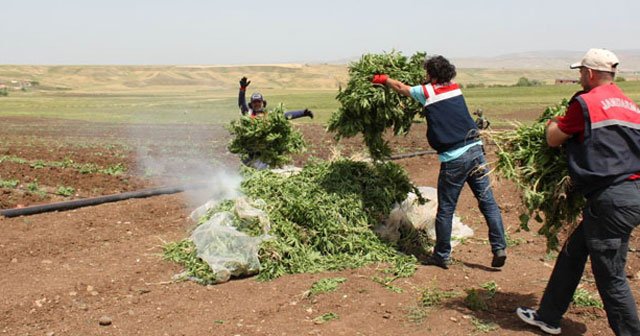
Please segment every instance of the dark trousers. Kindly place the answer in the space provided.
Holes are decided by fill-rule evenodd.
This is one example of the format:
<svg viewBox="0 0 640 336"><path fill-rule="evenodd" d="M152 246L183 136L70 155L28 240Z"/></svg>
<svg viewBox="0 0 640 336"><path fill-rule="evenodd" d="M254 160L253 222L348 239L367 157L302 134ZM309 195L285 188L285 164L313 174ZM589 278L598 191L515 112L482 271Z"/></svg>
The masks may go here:
<svg viewBox="0 0 640 336"><path fill-rule="evenodd" d="M539 318L551 325L558 326L563 315L567 310L582 276L588 255L591 260L591 265L600 297L603 301L609 324L616 335L640 335L640 325L635 301L626 278L625 269L629 238L632 230L640 223L640 181L626 181L622 183L610 186L589 198L583 212L583 220L568 239L559 255L541 301L538 313Z"/></svg>
<svg viewBox="0 0 640 336"><path fill-rule="evenodd" d="M445 260L450 258L452 225L453 216L463 186L467 182L478 202L479 207L486 220L489 230L489 240L492 251L506 248L506 243L501 213L493 195L488 175L482 146L478 145L469 149L461 156L451 161L441 163L437 189L438 205L435 224L436 234L436 244L434 248L434 254L441 259Z"/></svg>

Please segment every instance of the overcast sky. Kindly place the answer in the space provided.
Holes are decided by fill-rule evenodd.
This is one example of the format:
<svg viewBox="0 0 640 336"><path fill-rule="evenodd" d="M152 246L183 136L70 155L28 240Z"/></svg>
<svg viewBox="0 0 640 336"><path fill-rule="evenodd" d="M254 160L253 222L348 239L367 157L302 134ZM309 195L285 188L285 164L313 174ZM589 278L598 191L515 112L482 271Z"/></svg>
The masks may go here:
<svg viewBox="0 0 640 336"><path fill-rule="evenodd" d="M495 56L508 53L553 50L585 51L593 46L615 50L640 49L639 0L538 0L534 1L480 0L440 1L420 0L389 1L375 0L360 1L338 0L303 1L283 0L266 1L166 0L6 0L0 6L0 64L237 64L329 62L357 57L364 53L398 50L406 54L422 51L453 57Z"/></svg>

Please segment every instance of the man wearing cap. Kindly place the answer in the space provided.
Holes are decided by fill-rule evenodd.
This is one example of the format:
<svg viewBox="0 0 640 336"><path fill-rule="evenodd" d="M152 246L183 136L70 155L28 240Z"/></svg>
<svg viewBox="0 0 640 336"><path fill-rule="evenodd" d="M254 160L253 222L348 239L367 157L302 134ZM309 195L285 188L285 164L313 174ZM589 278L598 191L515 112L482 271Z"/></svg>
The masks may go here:
<svg viewBox="0 0 640 336"><path fill-rule="evenodd" d="M625 269L629 238L632 231L640 222L640 108L622 92L613 81L619 61L611 51L603 49L590 49L581 61L569 67L580 70L580 83L584 90L576 93L570 101L565 115L549 122L546 128L546 140L550 147L565 146L570 173L575 191L583 194L587 201L582 213L582 221L566 241L558 257L549 281L537 310L520 306L516 313L524 322L538 327L548 334L561 334L560 322L563 315L567 310L582 276L587 258L591 258L591 265L598 291L603 301L609 324L616 335L640 335L640 324L635 301L626 278Z"/></svg>
<svg viewBox="0 0 640 336"><path fill-rule="evenodd" d="M240 81L240 86L238 100L238 104L240 109L241 115L248 115L252 118L265 115L267 114L266 108L267 102L261 93L257 92L253 93L247 106L245 95L246 89L249 85L251 81L248 80L247 77L242 77ZM313 118L313 112L308 109L302 110L286 111L284 114L287 119L295 119L303 117L308 117Z"/></svg>

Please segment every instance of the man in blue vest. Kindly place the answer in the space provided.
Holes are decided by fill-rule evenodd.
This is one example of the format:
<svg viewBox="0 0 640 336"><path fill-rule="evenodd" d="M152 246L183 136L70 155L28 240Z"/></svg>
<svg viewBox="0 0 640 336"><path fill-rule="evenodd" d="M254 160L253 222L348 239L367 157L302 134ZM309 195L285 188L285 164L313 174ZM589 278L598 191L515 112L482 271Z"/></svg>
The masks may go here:
<svg viewBox="0 0 640 336"><path fill-rule="evenodd" d="M477 125L471 117L459 86L452 81L456 74L455 66L442 56L426 58L424 65L429 81L426 85L409 86L384 74L375 74L372 83L386 85L398 93L415 99L424 105L424 114L428 123L427 138L430 146L438 152L441 165L437 185L438 205L435 224L436 234L436 243L433 253L424 263L428 265L434 265L446 269L450 266L452 222L454 213L460 193L465 183L469 185L479 203L479 207L485 218L489 229L489 240L493 255L491 267L502 267L506 260L506 243L501 213L493 195L486 167L486 163Z"/></svg>
<svg viewBox="0 0 640 336"><path fill-rule="evenodd" d="M246 103L245 93L247 88L251 82L246 77L242 77L239 82L240 86L238 100L238 104L242 115L248 115L252 118L259 116L263 116L267 114L266 105L267 107L267 102L261 93L257 92L253 93L250 98L249 104ZM313 118L313 112L307 108L303 110L286 111L284 114L287 119L295 119L303 117L308 117Z"/></svg>
<svg viewBox="0 0 640 336"><path fill-rule="evenodd" d="M632 231L640 222L640 108L622 92L613 81L619 62L615 54L606 49L590 49L579 62L570 66L580 71L580 83L584 90L575 94L570 101L565 115L550 121L546 128L546 140L550 147L565 146L569 167L569 172L576 192L584 194L587 200L582 216L582 221L566 241L558 257L538 309L522 307L517 309L517 315L527 323L538 327L548 334L561 334L560 322L563 315L567 310L582 276L587 258L591 258L591 266L599 293L603 301L609 324L616 335L640 335L640 324L635 301L626 278L625 269L629 238Z"/></svg>

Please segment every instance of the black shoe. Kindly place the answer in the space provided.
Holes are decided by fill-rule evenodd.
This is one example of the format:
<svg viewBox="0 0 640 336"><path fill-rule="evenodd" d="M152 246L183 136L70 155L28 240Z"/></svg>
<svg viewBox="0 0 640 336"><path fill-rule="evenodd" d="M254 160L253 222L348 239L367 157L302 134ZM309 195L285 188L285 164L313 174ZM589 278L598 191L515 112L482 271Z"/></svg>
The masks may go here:
<svg viewBox="0 0 640 336"><path fill-rule="evenodd" d="M312 111L307 109L305 109L303 113L304 116L307 116L311 118L312 120L314 117L314 115Z"/></svg>
<svg viewBox="0 0 640 336"><path fill-rule="evenodd" d="M493 252L493 256L491 264L492 267L497 268L503 267L506 261L507 257L506 253L504 249L500 249Z"/></svg>
<svg viewBox="0 0 640 336"><path fill-rule="evenodd" d="M423 263L423 265L429 265L436 266L440 267L444 269L448 269L451 264L452 264L451 259L442 259L434 255L430 255Z"/></svg>

